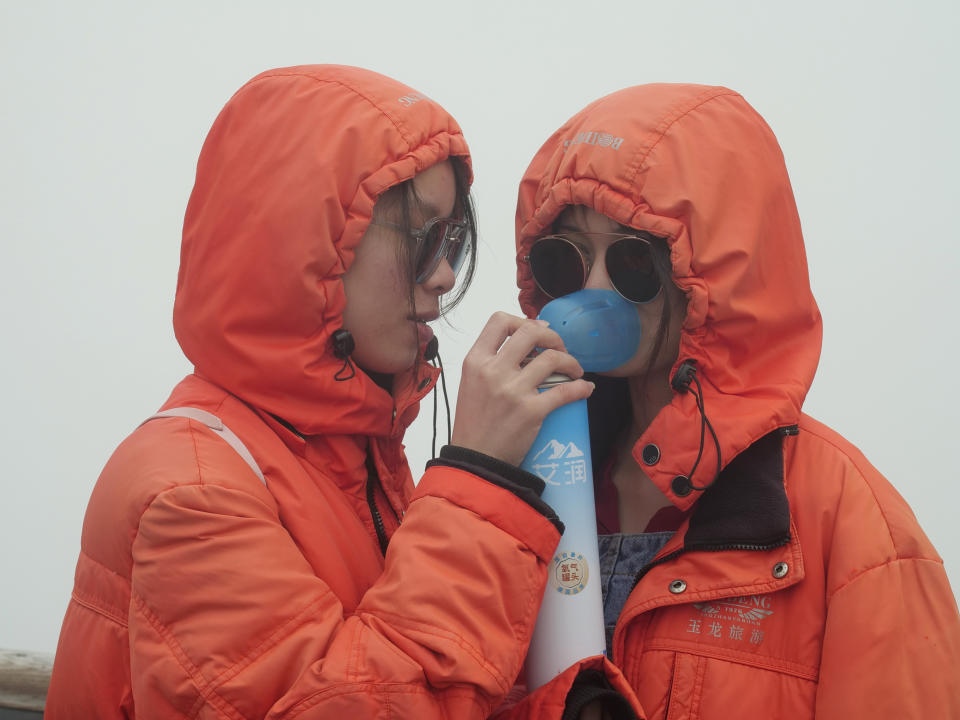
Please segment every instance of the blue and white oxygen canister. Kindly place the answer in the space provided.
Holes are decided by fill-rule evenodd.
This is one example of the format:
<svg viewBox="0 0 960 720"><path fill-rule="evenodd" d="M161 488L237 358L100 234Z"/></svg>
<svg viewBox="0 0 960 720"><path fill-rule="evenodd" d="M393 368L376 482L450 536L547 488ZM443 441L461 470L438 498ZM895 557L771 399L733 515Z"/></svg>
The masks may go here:
<svg viewBox="0 0 960 720"><path fill-rule="evenodd" d="M544 480L546 487L542 496L565 524L565 531L548 569L547 584L527 658L527 685L531 693L580 659L605 653L605 643L592 468L586 399L559 407L548 415L521 466ZM636 307L612 291L591 289L577 292L552 301L539 313L562 338L568 351L580 362L585 371L604 372L623 365L634 355L640 339L640 322ZM571 379L562 375L553 375L541 385L541 391Z"/></svg>

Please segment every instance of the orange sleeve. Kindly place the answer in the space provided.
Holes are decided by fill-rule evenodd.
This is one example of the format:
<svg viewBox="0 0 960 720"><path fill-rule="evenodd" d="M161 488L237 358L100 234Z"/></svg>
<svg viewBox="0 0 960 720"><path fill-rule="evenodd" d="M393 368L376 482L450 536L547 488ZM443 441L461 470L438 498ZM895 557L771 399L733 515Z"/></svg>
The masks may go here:
<svg viewBox="0 0 960 720"><path fill-rule="evenodd" d="M621 694L630 705L637 718L641 720L646 717L634 693L619 669L602 655L581 660L568 668L549 682L527 695L522 687L515 688L506 701L494 714L493 720L561 720L566 706L566 698L578 676L585 671L593 670L602 672L611 688Z"/></svg>
<svg viewBox="0 0 960 720"><path fill-rule="evenodd" d="M133 548L133 568L129 619L133 694L139 717L322 718L336 717L485 718L509 691L521 666L543 590L545 564L560 537L549 521L509 492L462 471L436 467L428 472L388 548L383 574L365 595L355 612L347 615L323 578L317 577L277 518L261 501L242 491L210 484L175 487L158 495L143 514Z"/></svg>
<svg viewBox="0 0 960 720"><path fill-rule="evenodd" d="M838 720L858 717L911 719L960 718L960 619L955 601L941 563L934 559L909 558L894 560L864 571L839 589L829 598L816 703L816 717L820 720Z"/></svg>

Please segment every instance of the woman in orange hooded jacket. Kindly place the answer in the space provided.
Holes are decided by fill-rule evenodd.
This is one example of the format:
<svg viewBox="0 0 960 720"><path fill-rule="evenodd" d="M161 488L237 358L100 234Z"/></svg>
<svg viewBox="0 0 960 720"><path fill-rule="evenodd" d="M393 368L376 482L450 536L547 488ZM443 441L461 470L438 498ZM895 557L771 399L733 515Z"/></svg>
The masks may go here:
<svg viewBox="0 0 960 720"><path fill-rule="evenodd" d="M239 89L218 116L204 144L186 216L174 315L175 335L196 370L176 387L160 411L137 429L114 452L94 488L86 514L73 594L63 624L47 701L46 718L484 718L500 703L519 671L561 524L539 497L543 483L516 468L547 411L592 390L582 379L563 392L538 395L536 386L553 371L583 374L552 331L534 322L500 314L490 320L465 362L460 395L483 400L456 422L454 439L414 488L400 439L439 375L424 355L435 355L430 327L464 260L472 271L474 222L468 194L470 159L459 127L439 105L405 85L368 71L339 66L306 66L264 72ZM535 345L555 349L520 367Z"/></svg>
<svg viewBox="0 0 960 720"><path fill-rule="evenodd" d="M517 215L517 257L521 307L532 318L549 299L587 287L613 289L636 304L645 334L633 360L598 380L589 402L608 655L583 661L502 712L504 718L572 718L635 713L651 720L917 718L960 718L960 620L943 565L906 503L854 446L800 410L819 360L822 320L809 286L800 223L780 148L770 129L740 95L725 88L662 84L627 88L592 103L562 126L537 152L520 185Z"/></svg>

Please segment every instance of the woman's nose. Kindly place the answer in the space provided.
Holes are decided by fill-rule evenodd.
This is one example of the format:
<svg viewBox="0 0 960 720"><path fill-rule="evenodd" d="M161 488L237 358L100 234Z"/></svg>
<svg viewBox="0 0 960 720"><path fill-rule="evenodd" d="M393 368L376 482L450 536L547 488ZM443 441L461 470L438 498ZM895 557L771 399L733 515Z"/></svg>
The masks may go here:
<svg viewBox="0 0 960 720"><path fill-rule="evenodd" d="M442 295L452 290L456 281L456 276L451 266L446 258L442 258L433 272L420 284L424 289L433 294Z"/></svg>
<svg viewBox="0 0 960 720"><path fill-rule="evenodd" d="M605 265L605 254L601 252L594 260L589 270L584 287L586 289L605 289L610 290L612 287Z"/></svg>

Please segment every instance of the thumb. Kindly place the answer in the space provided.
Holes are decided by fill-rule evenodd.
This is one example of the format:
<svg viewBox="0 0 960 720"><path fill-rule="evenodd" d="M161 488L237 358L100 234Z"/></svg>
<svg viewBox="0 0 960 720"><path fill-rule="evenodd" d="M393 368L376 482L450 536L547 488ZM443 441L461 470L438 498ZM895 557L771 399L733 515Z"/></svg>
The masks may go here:
<svg viewBox="0 0 960 720"><path fill-rule="evenodd" d="M579 379L568 382L561 383L543 392L539 396L544 417L555 409L567 404L588 398L593 392L595 388L595 383Z"/></svg>

